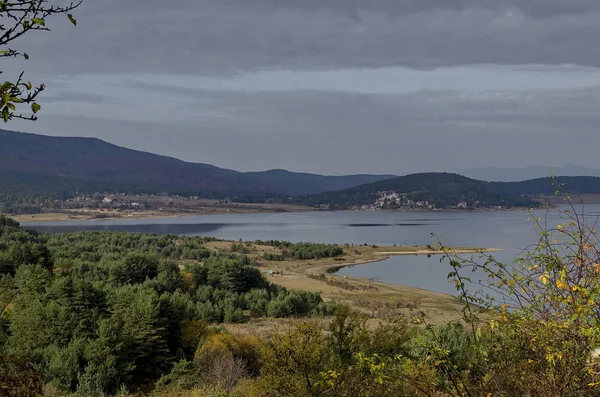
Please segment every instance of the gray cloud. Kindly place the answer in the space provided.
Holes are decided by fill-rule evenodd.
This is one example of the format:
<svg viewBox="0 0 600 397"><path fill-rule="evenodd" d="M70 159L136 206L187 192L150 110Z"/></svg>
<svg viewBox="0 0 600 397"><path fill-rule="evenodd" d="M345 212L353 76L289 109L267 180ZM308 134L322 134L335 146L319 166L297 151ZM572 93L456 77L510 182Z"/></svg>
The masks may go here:
<svg viewBox="0 0 600 397"><path fill-rule="evenodd" d="M72 112L65 115L60 107L56 114L51 106L42 127L33 126L41 132L62 135L67 130L77 131L74 135L96 136L121 145L241 170L257 170L282 167L295 170L337 174L353 172L390 172L399 173L429 170L457 170L472 166L522 166L535 163L556 164L575 162L589 166L596 166L596 153L600 140L597 127L600 123L600 87L588 88L471 94L449 90L399 94L366 94L314 91L240 93L197 90L171 95L173 107L164 107L166 113L180 106L177 98L184 99L190 108L180 110L179 117L171 120L145 122L135 117L106 119L104 110L101 114ZM194 109L201 106L204 112L196 114ZM219 117L210 114L218 111Z"/></svg>
<svg viewBox="0 0 600 397"><path fill-rule="evenodd" d="M404 66L415 68L430 68L482 63L499 64L574 64L600 66L600 51L594 42L600 35L600 2L593 0L340 0L319 1L233 0L179 0L169 1L147 0L142 3L118 0L87 0L76 13L81 25L75 29L65 20L50 23L55 32L31 36L21 41L22 46L34 56L28 67L61 73L85 73L131 72L207 74L244 72L262 68L323 69Z"/></svg>
<svg viewBox="0 0 600 397"><path fill-rule="evenodd" d="M600 143L596 129L600 122L600 48L595 43L600 34L600 0L145 0L141 3L123 0L86 0L76 14L80 26L73 28L66 18L49 21L52 33L32 33L15 44L32 55L30 62L8 61L2 66L9 76L25 68L29 79L49 83L43 97L41 119L37 124L15 123L13 128L57 135L96 136L120 145L241 170L277 168L326 173L373 172L403 173L430 170L457 170L474 166L521 166L538 163L553 164L576 163L598 168L596 149Z"/></svg>

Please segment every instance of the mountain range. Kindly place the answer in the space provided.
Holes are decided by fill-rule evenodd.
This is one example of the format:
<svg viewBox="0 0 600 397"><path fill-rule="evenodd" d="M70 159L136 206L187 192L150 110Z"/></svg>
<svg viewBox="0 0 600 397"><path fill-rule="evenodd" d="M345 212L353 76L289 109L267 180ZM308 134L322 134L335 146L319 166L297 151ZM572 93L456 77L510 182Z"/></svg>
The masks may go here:
<svg viewBox="0 0 600 397"><path fill-rule="evenodd" d="M394 175L359 175L331 176L292 172L278 169L261 172L240 172L201 163L192 163L165 156L125 148L95 138L57 137L0 130L0 191L72 191L87 192L111 190L140 193L155 193L164 191L170 194L184 194L208 197L220 197L226 195L308 195L330 190L338 190L390 178Z"/></svg>
<svg viewBox="0 0 600 397"><path fill-rule="evenodd" d="M479 179L451 173L424 173L401 176L364 174L340 176L331 176L292 172L280 169L258 172L241 172L201 163L192 163L165 156L125 148L95 138L57 137L0 130L0 193L11 193L15 196L43 194L48 197L59 194L63 197L74 192L86 193L114 191L119 192L201 196L207 198L221 198L228 196L237 201L260 201L270 197L294 196L293 202L335 208L345 208L373 203L381 191L393 191L408 195L415 200L428 200L439 208L452 206L461 201L478 202L480 206L534 206L538 202L534 198L541 195L552 195L556 189L555 183L566 184L564 189L571 193L600 194L600 178L591 176L544 178L529 179L519 182L487 182L486 180L518 178L520 174L539 175L545 167L539 166L522 169L489 169L471 170L468 175L480 173ZM574 166L558 168L556 173L577 174L592 170Z"/></svg>
<svg viewBox="0 0 600 397"><path fill-rule="evenodd" d="M473 179L455 173L419 173L384 180L336 191L331 191L299 198L297 202L304 205L323 206L334 209L344 209L364 205L371 205L381 196L381 192L392 192L404 195L406 199L414 201L426 201L438 208L456 207L459 202L466 202L469 207L491 207L495 206L512 207L538 207L542 204L538 199L542 196L553 196L559 188L563 193L576 194L600 194L600 177L581 176L571 177L567 176L539 178L516 182L491 182Z"/></svg>

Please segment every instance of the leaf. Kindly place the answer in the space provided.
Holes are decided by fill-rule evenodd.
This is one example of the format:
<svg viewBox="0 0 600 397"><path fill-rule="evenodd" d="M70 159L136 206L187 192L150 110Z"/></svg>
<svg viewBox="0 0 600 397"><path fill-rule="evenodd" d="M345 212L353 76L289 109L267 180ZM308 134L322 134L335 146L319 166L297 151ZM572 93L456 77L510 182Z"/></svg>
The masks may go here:
<svg viewBox="0 0 600 397"><path fill-rule="evenodd" d="M34 114L38 112L41 108L41 105L37 104L38 103L33 103L31 106L31 108Z"/></svg>
<svg viewBox="0 0 600 397"><path fill-rule="evenodd" d="M30 57L29 56L27 53L23 53L23 56L25 60L29 60Z"/></svg>
<svg viewBox="0 0 600 397"><path fill-rule="evenodd" d="M32 18L32 20L30 20L34 23L32 24L36 24L41 26L45 26L45 22L44 19L38 18Z"/></svg>
<svg viewBox="0 0 600 397"><path fill-rule="evenodd" d="M16 106L12 103L7 103L7 105L10 109L14 111L15 109L16 111Z"/></svg>
<svg viewBox="0 0 600 397"><path fill-rule="evenodd" d="M74 26L77 26L77 21L73 16L72 14L67 14L68 18Z"/></svg>

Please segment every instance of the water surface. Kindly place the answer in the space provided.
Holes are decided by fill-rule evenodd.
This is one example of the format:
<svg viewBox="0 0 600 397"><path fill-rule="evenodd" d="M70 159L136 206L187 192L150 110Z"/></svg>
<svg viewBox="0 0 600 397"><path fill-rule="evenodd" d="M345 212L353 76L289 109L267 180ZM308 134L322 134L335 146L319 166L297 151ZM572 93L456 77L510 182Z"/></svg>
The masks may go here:
<svg viewBox="0 0 600 397"><path fill-rule="evenodd" d="M177 218L105 220L32 223L23 223L23 226L45 232L68 232L86 230L104 230L186 235L209 236L230 240L278 240L349 244L402 245L421 245L434 244L438 238L444 245L499 248L505 250L493 255L507 263L537 241L537 234L534 223L526 211L465 212L441 212L315 212L268 214L240 214L189 216ZM446 276L450 270L447 263L440 263L439 257L415 256L394 256L385 261L342 269L339 274L343 275L378 279L387 282L413 286L443 292L454 292L454 288L446 282ZM543 211L533 213L552 226L562 222L557 210ZM600 212L600 205L587 205L583 210L589 219L597 219Z"/></svg>

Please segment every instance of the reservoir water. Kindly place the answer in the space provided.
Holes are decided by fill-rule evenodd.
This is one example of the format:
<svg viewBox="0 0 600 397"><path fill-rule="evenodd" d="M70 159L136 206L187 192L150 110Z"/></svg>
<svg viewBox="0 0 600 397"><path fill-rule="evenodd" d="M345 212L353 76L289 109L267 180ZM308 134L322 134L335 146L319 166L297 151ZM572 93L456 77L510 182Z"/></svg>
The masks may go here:
<svg viewBox="0 0 600 397"><path fill-rule="evenodd" d="M441 212L313 212L293 213L190 216L176 218L102 221L87 221L44 223L23 223L24 227L46 232L66 232L86 230L100 230L146 232L165 234L209 236L230 240L278 240L349 244L373 244L381 246L435 244L437 237L444 245L499 248L504 250L493 255L498 259L508 263L537 241L535 223L527 211L463 212ZM430 290L453 293L455 289L445 281L450 268L447 262L440 263L440 257L412 256L396 256L382 262L355 266L342 269L339 274L343 275L376 279L387 282L413 286ZM562 222L558 209L535 211L534 215L553 227ZM575 208L587 216L588 221L595 221L600 214L600 204Z"/></svg>

